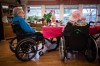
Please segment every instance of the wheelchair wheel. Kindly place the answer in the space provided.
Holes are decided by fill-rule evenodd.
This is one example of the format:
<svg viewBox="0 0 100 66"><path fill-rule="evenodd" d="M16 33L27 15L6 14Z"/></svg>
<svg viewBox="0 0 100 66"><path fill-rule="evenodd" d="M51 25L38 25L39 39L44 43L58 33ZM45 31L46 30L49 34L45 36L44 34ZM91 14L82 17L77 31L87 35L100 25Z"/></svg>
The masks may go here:
<svg viewBox="0 0 100 66"><path fill-rule="evenodd" d="M91 37L88 39L88 43L87 48L85 52L85 56L88 61L91 62L95 61L95 58L96 60L98 49L97 51L97 46L95 42L95 39L94 41Z"/></svg>
<svg viewBox="0 0 100 66"><path fill-rule="evenodd" d="M65 56L65 41L64 37L62 37L60 38L59 47L59 52L61 61L64 61L66 57Z"/></svg>
<svg viewBox="0 0 100 66"><path fill-rule="evenodd" d="M15 53L15 49L17 45L17 38L15 36L11 41L9 45L11 51Z"/></svg>
<svg viewBox="0 0 100 66"><path fill-rule="evenodd" d="M100 58L100 48L98 48L98 55Z"/></svg>
<svg viewBox="0 0 100 66"><path fill-rule="evenodd" d="M18 42L18 45L17 45L15 54L17 58L18 59L22 61L28 61L35 57L35 56L37 52L37 47L36 43L33 39L29 38L26 38Z"/></svg>

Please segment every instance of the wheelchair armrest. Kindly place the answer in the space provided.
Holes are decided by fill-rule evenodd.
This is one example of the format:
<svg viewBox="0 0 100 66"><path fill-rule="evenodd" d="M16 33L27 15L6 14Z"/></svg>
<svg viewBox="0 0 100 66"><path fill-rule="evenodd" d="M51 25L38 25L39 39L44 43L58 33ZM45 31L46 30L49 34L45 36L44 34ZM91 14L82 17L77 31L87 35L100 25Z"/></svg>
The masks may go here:
<svg viewBox="0 0 100 66"><path fill-rule="evenodd" d="M34 36L44 36L39 32L29 33L27 32L24 34L23 35L27 36L25 35Z"/></svg>
<svg viewBox="0 0 100 66"><path fill-rule="evenodd" d="M27 36L34 35L34 33L26 33L28 32L21 34L21 35L26 36L29 35Z"/></svg>

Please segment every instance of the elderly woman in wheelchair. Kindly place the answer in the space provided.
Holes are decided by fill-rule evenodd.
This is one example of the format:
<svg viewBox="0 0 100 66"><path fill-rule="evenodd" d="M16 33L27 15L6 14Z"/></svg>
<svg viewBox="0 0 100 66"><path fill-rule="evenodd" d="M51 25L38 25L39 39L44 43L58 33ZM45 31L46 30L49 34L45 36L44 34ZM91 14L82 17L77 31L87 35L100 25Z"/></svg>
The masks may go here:
<svg viewBox="0 0 100 66"><path fill-rule="evenodd" d="M65 27L63 33L63 35L60 40L60 41L59 45L60 44L59 48L60 58L63 62L65 59L70 59L70 56L74 55L72 54L78 52L79 52L83 54L89 62L91 62L95 61L95 60L97 56L97 46L94 40L91 36L90 34L89 36L89 24L85 23L82 23L80 19L79 21L81 14L80 16L80 11L74 11L69 19L70 19L70 20Z"/></svg>
<svg viewBox="0 0 100 66"><path fill-rule="evenodd" d="M10 49L14 52L15 52L16 57L20 60L23 61L27 61L33 58L35 58L35 57L37 54L42 55L43 53L43 52L39 50L43 49L44 45L44 39L43 35L39 32L34 32L36 31L32 28L30 26L24 19L24 14L25 16L23 9L20 7L15 7L13 10L13 16L14 14L13 21L12 25L13 31L16 35L15 39L14 37L12 41L13 42L16 38L17 40L17 42L15 48L13 45L15 44L11 43L10 45ZM39 45L42 45L40 48Z"/></svg>

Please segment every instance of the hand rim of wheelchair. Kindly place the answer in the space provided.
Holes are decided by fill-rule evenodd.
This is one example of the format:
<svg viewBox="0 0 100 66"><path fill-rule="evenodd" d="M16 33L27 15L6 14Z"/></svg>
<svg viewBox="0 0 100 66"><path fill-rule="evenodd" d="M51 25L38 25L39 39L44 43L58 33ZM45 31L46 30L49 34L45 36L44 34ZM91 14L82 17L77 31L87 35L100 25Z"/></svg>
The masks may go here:
<svg viewBox="0 0 100 66"><path fill-rule="evenodd" d="M16 47L14 46L17 46L17 38L16 37L12 38L12 39L9 43L10 50L15 53L15 49ZM16 41L16 43L13 42Z"/></svg>
<svg viewBox="0 0 100 66"><path fill-rule="evenodd" d="M95 60L98 56L97 57L98 53L98 50L97 45L95 41L95 39L94 39L90 36L89 38L91 42L92 40L90 47L86 49L85 54L84 52L86 59L90 62L96 61Z"/></svg>
<svg viewBox="0 0 100 66"><path fill-rule="evenodd" d="M17 57L17 59L21 60L21 61L28 61L31 60L32 58L34 58L37 52L37 45L34 40L30 38L26 38L18 42L18 45L16 47L15 55ZM33 55L31 57L29 57L30 52L28 51L27 50L30 50L28 49L26 50L24 49L24 51L22 51L23 56L28 54L28 57L27 58L24 58L24 57L20 57L21 52L18 51L20 50L22 45L24 46L26 45L24 43L26 42L32 42L30 44L27 44L26 46L28 45L32 45L30 46L31 47L30 49L31 49L31 51L33 51L33 49L32 48L34 47L34 49L35 51L33 52ZM23 44L24 44L24 45ZM35 47L34 46L35 46ZM27 52L27 53L26 53Z"/></svg>
<svg viewBox="0 0 100 66"><path fill-rule="evenodd" d="M59 52L61 61L64 61L65 59L65 46L64 48L65 44L65 40L64 37L62 37L60 38L59 47Z"/></svg>

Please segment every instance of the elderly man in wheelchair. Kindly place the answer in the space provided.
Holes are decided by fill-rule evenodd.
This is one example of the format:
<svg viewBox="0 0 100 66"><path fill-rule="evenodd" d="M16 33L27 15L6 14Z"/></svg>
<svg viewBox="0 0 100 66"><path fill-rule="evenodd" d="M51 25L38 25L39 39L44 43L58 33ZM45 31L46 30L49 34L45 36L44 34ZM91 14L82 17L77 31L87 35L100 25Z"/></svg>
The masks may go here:
<svg viewBox="0 0 100 66"><path fill-rule="evenodd" d="M27 61L33 58L36 58L34 57L38 54L40 54L41 56L42 52L37 52L42 49L43 49L44 43L44 39L43 35L39 32L34 32L36 31L32 28L30 26L24 19L24 14L25 16L23 9L20 7L15 7L13 10L13 16L14 14L13 21L12 25L13 31L16 35L17 36L13 39L17 39L17 46L13 48L11 45L10 48L12 48L13 52L15 52L16 57L20 60L23 61ZM41 48L37 47L41 44L42 45Z"/></svg>
<svg viewBox="0 0 100 66"><path fill-rule="evenodd" d="M74 12L70 18L70 20L65 27L63 33L63 35L60 40L59 52L60 50L59 54L60 52L60 58L63 62L65 59L70 59L71 57L69 56L71 56L77 52L79 52L83 54L89 62L91 62L95 61L95 60L97 56L97 46L94 40L89 33L89 24L85 23L80 20L79 21L80 16L79 18L80 15L80 12L79 11L75 11L75 14ZM78 19L77 19L75 18L74 20L73 16L76 16ZM79 16L77 16L78 14L79 14Z"/></svg>

